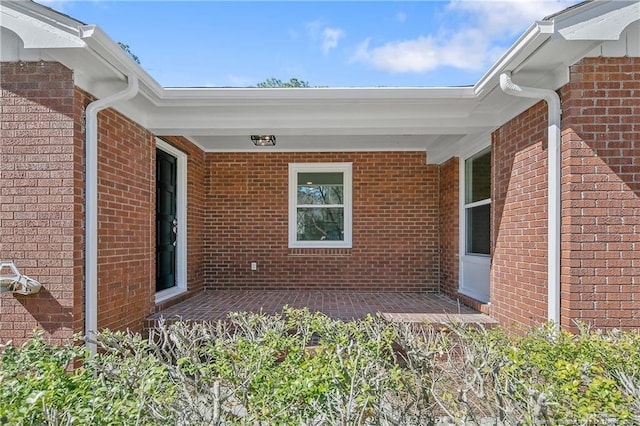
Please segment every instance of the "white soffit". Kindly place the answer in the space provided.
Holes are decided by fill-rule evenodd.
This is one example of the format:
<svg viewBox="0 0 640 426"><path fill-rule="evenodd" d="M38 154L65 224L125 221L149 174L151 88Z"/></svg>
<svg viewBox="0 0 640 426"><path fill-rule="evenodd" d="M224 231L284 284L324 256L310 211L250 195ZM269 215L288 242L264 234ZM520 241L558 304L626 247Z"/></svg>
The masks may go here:
<svg viewBox="0 0 640 426"><path fill-rule="evenodd" d="M566 40L618 40L624 29L634 22L640 20L640 1L635 0L631 1L618 0L610 2L595 1L574 10L570 10L560 15L556 20L556 33L554 37Z"/></svg>
<svg viewBox="0 0 640 426"><path fill-rule="evenodd" d="M428 151L432 149L442 150L444 148L450 148L460 141L465 135L457 134L445 135L313 135L307 133L298 135L277 135L277 142L275 147L255 147L248 136L189 136L188 139L207 152L320 152L351 151Z"/></svg>
<svg viewBox="0 0 640 426"><path fill-rule="evenodd" d="M84 42L77 37L77 27L79 22L49 10L31 2L6 1L8 2L0 2L0 21L4 27L17 34L21 38L24 49L35 48L41 49L52 48L76 48L85 46Z"/></svg>

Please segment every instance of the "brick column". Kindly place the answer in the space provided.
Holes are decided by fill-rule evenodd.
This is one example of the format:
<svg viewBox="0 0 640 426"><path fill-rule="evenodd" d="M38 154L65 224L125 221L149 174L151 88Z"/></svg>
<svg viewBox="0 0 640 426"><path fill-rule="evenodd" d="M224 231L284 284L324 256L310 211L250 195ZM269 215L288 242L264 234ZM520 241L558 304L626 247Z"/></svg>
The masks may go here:
<svg viewBox="0 0 640 426"><path fill-rule="evenodd" d="M0 341L11 339L17 344L31 335L34 327L42 328L53 341L61 341L82 330L82 274L83 254L82 217L83 213L82 184L83 177L82 158L82 141L74 137L74 89L72 71L57 63L4 63L0 64L1 87L0 102L0 255L1 260L14 261L22 273L42 282L43 287L39 294L28 296L6 294L0 295Z"/></svg>
<svg viewBox="0 0 640 426"><path fill-rule="evenodd" d="M563 112L563 189L562 314L564 326L573 326L571 319L577 319L601 328L627 327L640 327L640 58L621 57L617 58L586 58L570 68L570 84L562 88Z"/></svg>

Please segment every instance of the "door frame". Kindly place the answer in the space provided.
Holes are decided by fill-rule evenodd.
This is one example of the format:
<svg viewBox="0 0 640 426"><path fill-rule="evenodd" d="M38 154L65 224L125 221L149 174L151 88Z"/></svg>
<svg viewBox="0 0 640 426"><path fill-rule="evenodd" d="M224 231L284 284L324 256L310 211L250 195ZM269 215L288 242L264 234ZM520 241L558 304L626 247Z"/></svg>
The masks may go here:
<svg viewBox="0 0 640 426"><path fill-rule="evenodd" d="M478 155L491 148L490 140L482 138L477 144L472 145L469 150L459 157L459 272L458 292L479 301L483 303L490 303L491 282L490 277L491 255L467 254L467 217L465 205L466 205L466 161ZM473 282L484 276L486 279L486 291L478 291ZM493 182L493 175L494 171L492 170L491 182Z"/></svg>
<svg viewBox="0 0 640 426"><path fill-rule="evenodd" d="M155 303L158 303L187 291L187 183L187 154L164 141L160 139L156 138L156 148L161 150L175 157L176 161L176 219L178 220L176 240L176 286L155 293Z"/></svg>

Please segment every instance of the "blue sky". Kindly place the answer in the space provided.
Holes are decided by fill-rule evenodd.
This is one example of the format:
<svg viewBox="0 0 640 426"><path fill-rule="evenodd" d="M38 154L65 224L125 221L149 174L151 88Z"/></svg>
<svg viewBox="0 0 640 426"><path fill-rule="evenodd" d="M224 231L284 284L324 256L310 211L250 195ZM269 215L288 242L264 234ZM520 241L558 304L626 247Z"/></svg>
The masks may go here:
<svg viewBox="0 0 640 426"><path fill-rule="evenodd" d="M251 2L247 1L174 1L36 0L88 24L98 24L113 40L128 44L143 66L161 85L169 87L241 87L252 86L271 77L287 80L292 77L307 81L313 86L346 87L403 86L457 86L474 84L497 58L535 21L579 2L562 0L480 1L320 1Z"/></svg>

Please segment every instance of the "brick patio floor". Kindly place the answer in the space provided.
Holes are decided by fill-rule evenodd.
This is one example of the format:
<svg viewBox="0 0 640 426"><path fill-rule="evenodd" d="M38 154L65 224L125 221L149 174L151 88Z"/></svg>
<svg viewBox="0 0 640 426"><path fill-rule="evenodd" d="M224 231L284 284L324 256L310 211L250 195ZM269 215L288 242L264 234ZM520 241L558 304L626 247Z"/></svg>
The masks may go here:
<svg viewBox="0 0 640 426"><path fill-rule="evenodd" d="M216 321L225 318L229 312L249 311L271 314L281 312L284 306L295 308L308 308L310 312L321 312L334 319L348 320L362 318L369 314L379 313L388 320L412 322L426 322L434 324L444 324L453 321L467 323L496 324L495 320L453 300L446 295L427 293L349 292L333 291L252 291L244 290L210 291L205 290L186 300L162 310L147 318L146 325L150 326L161 317L169 321L181 319L187 321Z"/></svg>

